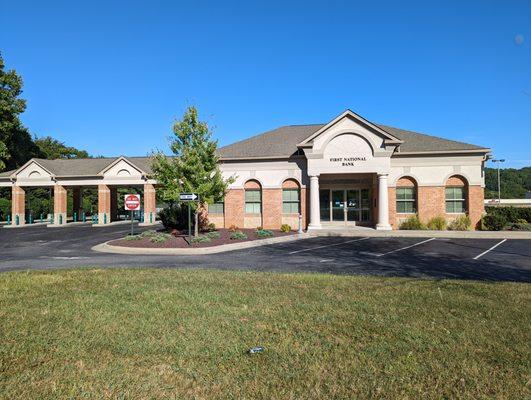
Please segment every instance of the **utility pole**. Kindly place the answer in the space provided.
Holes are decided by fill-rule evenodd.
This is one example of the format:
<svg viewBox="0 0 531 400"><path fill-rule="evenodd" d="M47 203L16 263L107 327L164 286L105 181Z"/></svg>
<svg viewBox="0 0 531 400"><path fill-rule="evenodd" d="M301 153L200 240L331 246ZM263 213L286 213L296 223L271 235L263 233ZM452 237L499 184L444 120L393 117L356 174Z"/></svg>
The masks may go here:
<svg viewBox="0 0 531 400"><path fill-rule="evenodd" d="M501 203L501 194L500 175L500 163L506 162L505 161L505 159L493 159L491 160L493 163L497 163L497 171L498 189L498 207Z"/></svg>

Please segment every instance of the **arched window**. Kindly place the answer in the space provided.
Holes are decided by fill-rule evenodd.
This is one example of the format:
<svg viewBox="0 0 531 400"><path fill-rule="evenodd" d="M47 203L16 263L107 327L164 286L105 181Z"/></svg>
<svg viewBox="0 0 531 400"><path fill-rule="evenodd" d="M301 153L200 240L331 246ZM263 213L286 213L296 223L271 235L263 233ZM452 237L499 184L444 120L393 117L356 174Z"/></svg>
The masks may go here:
<svg viewBox="0 0 531 400"><path fill-rule="evenodd" d="M282 212L285 214L300 214L301 210L300 203L300 187L297 181L293 179L288 179L283 182L282 189Z"/></svg>
<svg viewBox="0 0 531 400"><path fill-rule="evenodd" d="M259 182L255 180L250 180L245 183L245 214L261 214L262 208L262 190L261 186Z"/></svg>
<svg viewBox="0 0 531 400"><path fill-rule="evenodd" d="M446 213L465 213L467 210L466 193L467 195L467 183L465 179L460 176L454 175L449 178L446 183L445 193Z"/></svg>
<svg viewBox="0 0 531 400"><path fill-rule="evenodd" d="M409 177L402 177L397 181L396 192L396 213L417 213L417 186L416 182L413 178Z"/></svg>

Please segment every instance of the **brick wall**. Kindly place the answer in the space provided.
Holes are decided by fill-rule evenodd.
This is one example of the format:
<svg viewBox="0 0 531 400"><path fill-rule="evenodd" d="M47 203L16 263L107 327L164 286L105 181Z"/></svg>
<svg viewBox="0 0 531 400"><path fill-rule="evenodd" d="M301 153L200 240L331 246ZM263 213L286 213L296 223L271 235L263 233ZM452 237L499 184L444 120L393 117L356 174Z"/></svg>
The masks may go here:
<svg viewBox="0 0 531 400"><path fill-rule="evenodd" d="M482 216L484 212L484 188L478 185L468 186L468 199L467 197L469 214L472 224L472 229L476 229L476 227Z"/></svg>
<svg viewBox="0 0 531 400"><path fill-rule="evenodd" d="M61 224L66 224L67 220L67 190L64 186L56 185L54 187L54 224L58 225Z"/></svg>
<svg viewBox="0 0 531 400"><path fill-rule="evenodd" d="M426 223L432 218L439 216L445 216L445 188L438 186L420 186L418 189L418 202L417 206L418 210L418 215L421 222Z"/></svg>
<svg viewBox="0 0 531 400"><path fill-rule="evenodd" d="M262 222L264 229L279 229L282 222L282 189L264 189L262 192Z"/></svg>
<svg viewBox="0 0 531 400"><path fill-rule="evenodd" d="M228 228L233 225L238 227L243 228L244 224L244 210L245 206L244 201L244 189L232 189L228 190L225 196L225 227Z"/></svg>

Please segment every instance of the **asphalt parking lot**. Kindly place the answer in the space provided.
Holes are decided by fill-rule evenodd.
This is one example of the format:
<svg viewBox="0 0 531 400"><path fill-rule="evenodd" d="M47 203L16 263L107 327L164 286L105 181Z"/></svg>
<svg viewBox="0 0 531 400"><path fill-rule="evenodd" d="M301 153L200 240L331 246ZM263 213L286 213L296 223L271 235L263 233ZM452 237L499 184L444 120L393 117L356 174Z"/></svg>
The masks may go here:
<svg viewBox="0 0 531 400"><path fill-rule="evenodd" d="M91 247L102 242L127 235L130 225L115 225L103 228L94 228L86 224L63 228L47 228L43 226L35 226L16 229L0 229L0 271L78 267L142 267L238 269L283 272L316 272L338 274L356 274L428 278L471 279L495 281L510 281L531 282L531 240L417 238L361 237L319 237L210 255L190 256L149 256L106 254L92 251Z"/></svg>

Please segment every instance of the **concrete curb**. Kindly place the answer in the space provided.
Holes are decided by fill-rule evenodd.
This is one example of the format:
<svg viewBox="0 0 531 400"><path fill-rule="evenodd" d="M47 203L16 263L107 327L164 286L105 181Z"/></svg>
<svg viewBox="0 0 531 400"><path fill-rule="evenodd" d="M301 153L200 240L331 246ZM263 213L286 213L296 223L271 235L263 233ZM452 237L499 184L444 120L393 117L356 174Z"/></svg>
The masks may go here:
<svg viewBox="0 0 531 400"><path fill-rule="evenodd" d="M424 237L447 238L464 238L487 239L527 239L531 240L531 232L527 231L442 231L420 230L398 230L388 231L366 230L351 230L353 231L340 230L336 231L332 230L326 230L320 231L314 230L309 233L309 237L324 237L328 236L343 237L357 237L361 236L372 237L411 237L420 238Z"/></svg>
<svg viewBox="0 0 531 400"><path fill-rule="evenodd" d="M210 247L196 248L141 248L118 246L109 245L109 241L92 247L93 251L118 254L141 255L200 255L213 254L237 250L250 248L293 241L310 237L308 234L296 234L288 236L255 240L251 241L234 243Z"/></svg>

